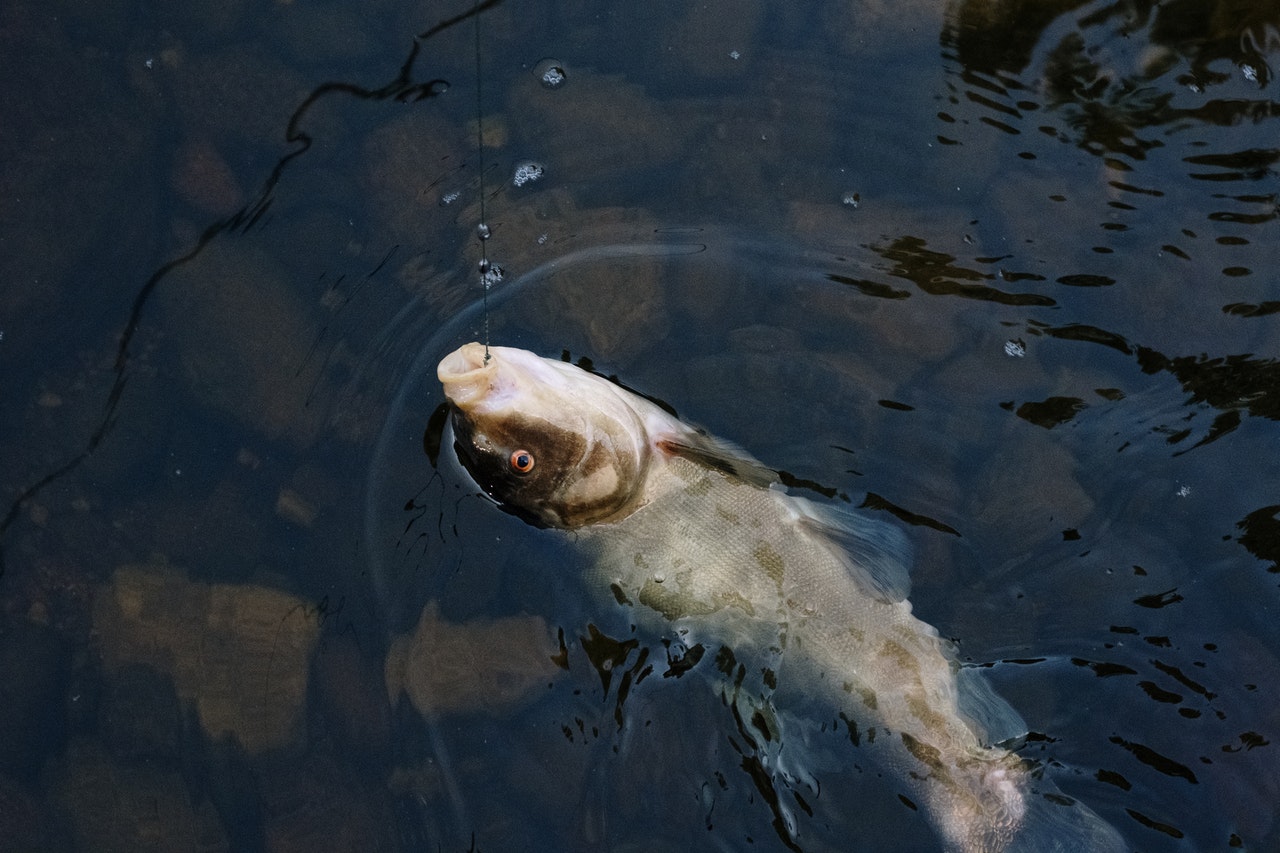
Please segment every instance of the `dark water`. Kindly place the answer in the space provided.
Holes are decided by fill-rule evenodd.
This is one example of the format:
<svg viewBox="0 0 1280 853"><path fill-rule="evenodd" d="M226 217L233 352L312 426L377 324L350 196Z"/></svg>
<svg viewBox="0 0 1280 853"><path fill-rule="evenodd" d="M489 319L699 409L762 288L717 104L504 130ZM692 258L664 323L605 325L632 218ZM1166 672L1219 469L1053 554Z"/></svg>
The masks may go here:
<svg viewBox="0 0 1280 853"><path fill-rule="evenodd" d="M849 4L489 4L482 13L479 104L472 4L377 3L201 4L163 12L129 3L13 3L0 10L0 360L0 484L8 511L0 541L0 848L26 850L930 850L936 836L821 707L779 708L783 738L771 741L721 700L715 660L632 630L624 608L601 613L576 578L571 542L525 526L476 495L440 442L435 362L457 344L481 337L590 363L788 473L795 491L896 516L913 539L915 610L989 673L1032 730L1020 753L1122 831L1133 850L1277 849L1280 532L1276 453L1280 412L1276 54L1280 9L1265 2ZM485 321L478 271L481 184L496 281Z"/></svg>

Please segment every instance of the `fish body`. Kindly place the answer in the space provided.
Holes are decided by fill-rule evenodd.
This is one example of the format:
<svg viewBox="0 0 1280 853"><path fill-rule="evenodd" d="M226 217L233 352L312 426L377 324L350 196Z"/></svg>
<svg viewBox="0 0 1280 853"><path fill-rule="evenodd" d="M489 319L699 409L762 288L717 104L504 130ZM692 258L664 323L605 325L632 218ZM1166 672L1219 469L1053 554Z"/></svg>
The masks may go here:
<svg viewBox="0 0 1280 853"><path fill-rule="evenodd" d="M1035 779L1018 755L990 741L1021 722L1013 710L956 661L953 651L933 627L915 617L908 599L907 542L892 524L814 503L781 490L773 473L742 451L689 426L651 402L581 368L515 349L468 344L443 359L437 371L451 405L458 457L477 483L505 508L538 525L570 530L590 557L588 584L602 596L633 605L637 620L660 632L678 632L688 645L721 646L763 672L763 683L825 700L847 720L856 741L895 774L929 814L945 849L965 852L1017 850L1123 850L1120 836L1096 814Z"/></svg>

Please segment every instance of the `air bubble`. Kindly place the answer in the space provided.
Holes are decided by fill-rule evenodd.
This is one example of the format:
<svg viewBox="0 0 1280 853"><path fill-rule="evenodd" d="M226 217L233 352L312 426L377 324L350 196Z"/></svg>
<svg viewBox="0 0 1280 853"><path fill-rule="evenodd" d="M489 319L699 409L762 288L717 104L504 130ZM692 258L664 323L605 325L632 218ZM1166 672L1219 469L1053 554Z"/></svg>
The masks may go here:
<svg viewBox="0 0 1280 853"><path fill-rule="evenodd" d="M480 240L487 240L491 236L491 232L490 228L487 224L482 222L477 225L477 235Z"/></svg>
<svg viewBox="0 0 1280 853"><path fill-rule="evenodd" d="M440 197L440 206L447 206L458 200L461 194L459 191L454 190L447 192Z"/></svg>
<svg viewBox="0 0 1280 853"><path fill-rule="evenodd" d="M534 67L534 74L544 87L550 89L557 89L563 86L567 80L567 73L562 63L553 59L544 59Z"/></svg>
<svg viewBox="0 0 1280 853"><path fill-rule="evenodd" d="M541 164L531 161L526 161L518 164L515 169L512 180L515 187L520 187L524 185L538 180L543 176L544 168Z"/></svg>
<svg viewBox="0 0 1280 853"><path fill-rule="evenodd" d="M655 583L660 584L665 583L666 577L664 573L659 572L653 575L653 579Z"/></svg>
<svg viewBox="0 0 1280 853"><path fill-rule="evenodd" d="M860 202L860 194L855 192L848 192L843 195L842 200L842 205L855 209L859 208Z"/></svg>

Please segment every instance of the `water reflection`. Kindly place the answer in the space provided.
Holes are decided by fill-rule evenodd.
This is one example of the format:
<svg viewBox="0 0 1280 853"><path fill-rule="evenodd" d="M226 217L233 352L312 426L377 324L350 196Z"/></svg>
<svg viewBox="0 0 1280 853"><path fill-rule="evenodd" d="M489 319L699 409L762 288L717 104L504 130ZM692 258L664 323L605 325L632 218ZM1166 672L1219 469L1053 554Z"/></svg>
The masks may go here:
<svg viewBox="0 0 1280 853"><path fill-rule="evenodd" d="M0 595L0 835L30 849L137 849L147 837L205 849L436 849L754 846L812 850L932 845L932 836L861 756L846 725L806 706L825 733L734 715L706 682L717 655L634 634L624 615L587 612L567 556L513 529L422 443L438 401L420 372L455 338L477 337L479 135L493 259L508 271L493 319L495 339L584 357L789 472L792 486L895 515L919 542L915 606L989 672L1034 730L1023 750L1146 850L1276 846L1277 635L1269 615L1280 552L1272 460L1277 418L1275 55L1280 18L1270 2L958 3L891 14L875 4L703 3L692 9L533 9L490 1L484 129L474 126L472 5L458 2L434 23L418 4L183 7L143 21L122 8L60 2L47 9L17 2L0 13L4 101L0 346L6 365ZM452 704L388 698L387 653L399 635L448 645L446 660L479 682L419 679L408 695L448 682ZM483 650L536 643L558 659L520 701L485 711ZM770 776L781 733L809 761ZM426 641L392 659L424 660Z"/></svg>

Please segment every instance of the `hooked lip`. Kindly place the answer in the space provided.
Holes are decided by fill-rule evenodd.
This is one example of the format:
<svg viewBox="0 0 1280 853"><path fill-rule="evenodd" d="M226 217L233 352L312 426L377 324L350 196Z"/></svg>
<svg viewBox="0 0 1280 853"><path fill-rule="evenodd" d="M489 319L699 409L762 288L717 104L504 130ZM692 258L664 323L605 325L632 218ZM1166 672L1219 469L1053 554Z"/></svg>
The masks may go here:
<svg viewBox="0 0 1280 853"><path fill-rule="evenodd" d="M486 361L486 347L477 341L464 345L443 358L437 367L437 376L443 387L446 398L457 408L466 411L473 409L479 405L493 388L497 378L498 366L496 358L490 352Z"/></svg>

